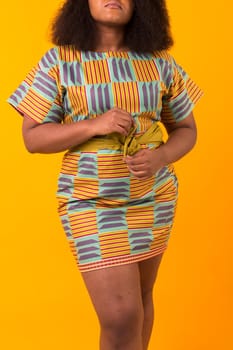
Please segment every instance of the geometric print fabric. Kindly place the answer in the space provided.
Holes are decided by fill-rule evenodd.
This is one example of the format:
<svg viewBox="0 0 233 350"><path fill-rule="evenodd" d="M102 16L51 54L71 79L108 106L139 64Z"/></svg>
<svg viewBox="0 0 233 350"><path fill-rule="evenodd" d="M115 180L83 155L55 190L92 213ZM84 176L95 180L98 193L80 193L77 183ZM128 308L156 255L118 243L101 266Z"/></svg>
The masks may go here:
<svg viewBox="0 0 233 350"><path fill-rule="evenodd" d="M140 54L133 52L118 52L108 51L104 52L78 51L71 46L54 47L47 51L35 67L33 67L24 80L7 101L22 115L27 115L38 123L72 123L91 118L95 118L114 107L122 108L132 115L137 127L136 134L143 134L156 120L165 124L176 123L188 116L202 95L202 91L175 60L166 50L145 54ZM149 179L140 181L131 175L123 160L122 151L105 148L97 151L79 151L78 147L74 150L68 150L64 155L59 176L57 194L59 214L73 255L81 271L85 271L143 260L158 254L166 249L174 219L178 194L178 181L172 164L165 166Z"/></svg>

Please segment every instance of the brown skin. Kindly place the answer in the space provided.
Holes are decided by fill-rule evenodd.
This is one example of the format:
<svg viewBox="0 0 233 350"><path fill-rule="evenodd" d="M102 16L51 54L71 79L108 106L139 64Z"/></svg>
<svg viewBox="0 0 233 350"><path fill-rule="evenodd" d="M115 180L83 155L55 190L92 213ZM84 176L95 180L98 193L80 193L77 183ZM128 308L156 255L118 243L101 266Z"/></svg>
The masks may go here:
<svg viewBox="0 0 233 350"><path fill-rule="evenodd" d="M55 153L60 152L77 145L83 143L96 135L106 135L113 132L117 132L125 136L128 134L130 129L133 124L133 119L129 113L116 107L103 114L97 118L89 120L81 121L77 123L69 124L57 124L53 123L39 124L27 116L23 118L23 137L27 150L32 153ZM169 136L167 142L158 148L153 150L145 149L139 151L133 156L127 156L125 159L129 169L134 176L142 180L152 176L158 170L162 167L168 164L176 161L182 157L192 149L196 142L197 130L192 111L185 119L177 123L167 125L164 124Z"/></svg>
<svg viewBox="0 0 233 350"><path fill-rule="evenodd" d="M153 300L153 289L163 254L162 252L153 258L140 262L82 273L83 278L100 321L101 328L100 345L100 350L147 350L153 324L154 315ZM115 132L126 136L134 122L129 113L116 107L96 118L71 124L57 124L53 123L39 124L28 117L24 117L23 124L23 136L26 148L33 153L54 153L64 151L76 145L81 144L96 135L105 135ZM182 121L165 126L169 136L167 143L154 150L143 149L131 157L127 156L125 160L131 173L136 177L142 180L149 178L160 168L181 158L192 149L196 141L197 132L193 114L191 114ZM106 8L107 0L88 0L91 13L96 22L96 29L98 33L98 41L96 45L96 51L119 50L128 50L123 46L124 27L131 17L133 10L133 0L115 0L121 8Z"/></svg>
<svg viewBox="0 0 233 350"><path fill-rule="evenodd" d="M101 115L94 119L86 120L70 124L64 124L48 123L40 124L28 117L24 117L23 122L23 137L27 150L32 153L55 153L63 151L83 143L96 135L106 135L113 132L117 132L125 136L128 134L130 129L133 124L133 118L128 112L116 107Z"/></svg>
<svg viewBox="0 0 233 350"><path fill-rule="evenodd" d="M170 124L168 125L164 124L169 136L168 140L166 143L155 149L143 149L138 152L133 156L127 156L125 160L131 173L137 178L142 180L147 179L152 176L162 167L168 164L176 161L182 157L188 152L192 149L196 142L197 134L196 125L192 111L185 119L177 123Z"/></svg>
<svg viewBox="0 0 233 350"><path fill-rule="evenodd" d="M96 44L96 51L106 51L110 50L112 51L121 50L123 51L127 49L123 46L124 32L124 26L127 24L131 17L134 9L134 4L133 0L88 0L90 12L95 21L97 29L98 35L98 41ZM113 2L121 8L112 8L106 5L110 2Z"/></svg>

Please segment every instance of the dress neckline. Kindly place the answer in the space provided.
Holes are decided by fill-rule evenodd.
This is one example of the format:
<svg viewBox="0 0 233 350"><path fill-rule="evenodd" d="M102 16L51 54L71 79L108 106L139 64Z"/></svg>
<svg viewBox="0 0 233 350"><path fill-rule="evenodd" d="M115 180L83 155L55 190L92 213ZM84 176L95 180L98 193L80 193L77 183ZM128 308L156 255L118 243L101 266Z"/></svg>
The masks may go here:
<svg viewBox="0 0 233 350"><path fill-rule="evenodd" d="M84 52L86 52L92 54L102 54L111 53L115 54L119 53L120 54L124 53L128 53L132 51L128 49L129 50L109 50L99 51L85 50L87 51L81 50Z"/></svg>

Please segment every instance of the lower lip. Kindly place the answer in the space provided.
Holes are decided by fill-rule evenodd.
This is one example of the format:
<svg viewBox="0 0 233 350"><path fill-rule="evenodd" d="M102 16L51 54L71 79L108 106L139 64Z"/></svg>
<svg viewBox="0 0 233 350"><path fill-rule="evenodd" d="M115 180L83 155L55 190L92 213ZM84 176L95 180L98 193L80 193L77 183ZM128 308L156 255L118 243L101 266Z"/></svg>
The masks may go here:
<svg viewBox="0 0 233 350"><path fill-rule="evenodd" d="M110 4L106 6L106 8L115 9L120 9L122 8L118 5L112 4Z"/></svg>

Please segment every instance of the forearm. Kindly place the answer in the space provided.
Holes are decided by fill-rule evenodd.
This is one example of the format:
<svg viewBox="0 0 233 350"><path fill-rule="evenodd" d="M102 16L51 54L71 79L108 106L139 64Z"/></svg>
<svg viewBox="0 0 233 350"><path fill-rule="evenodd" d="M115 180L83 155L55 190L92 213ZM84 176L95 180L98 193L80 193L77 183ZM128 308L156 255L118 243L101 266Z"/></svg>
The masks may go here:
<svg viewBox="0 0 233 350"><path fill-rule="evenodd" d="M167 142L161 146L160 147L163 154L163 158L166 165L174 162L180 159L192 149L196 143L197 135L196 129L191 128L187 127L181 127L172 131L169 135Z"/></svg>
<svg viewBox="0 0 233 350"><path fill-rule="evenodd" d="M28 151L32 153L55 153L64 151L77 145L87 141L89 139L94 136L91 120L86 120L78 122L69 124L63 124L49 123L43 124L33 127L24 134L24 139L25 145Z"/></svg>
<svg viewBox="0 0 233 350"><path fill-rule="evenodd" d="M23 134L25 145L29 152L34 153L57 153L74 147L87 141L95 136L107 135L116 132L125 136L128 134L133 124L133 117L127 112L117 107L115 107L110 110L97 117L69 124L63 124L49 123L39 124L25 115L23 122Z"/></svg>

